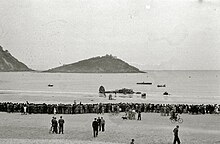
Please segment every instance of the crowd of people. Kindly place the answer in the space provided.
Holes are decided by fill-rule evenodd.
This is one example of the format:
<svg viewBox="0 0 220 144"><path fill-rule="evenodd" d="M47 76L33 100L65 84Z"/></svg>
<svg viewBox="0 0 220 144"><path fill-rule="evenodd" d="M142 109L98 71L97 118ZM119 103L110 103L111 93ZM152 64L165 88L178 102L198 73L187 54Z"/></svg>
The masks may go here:
<svg viewBox="0 0 220 144"><path fill-rule="evenodd" d="M94 118L94 121L92 123L93 133L94 137L97 137L98 136L98 132L100 131L104 132L105 130L105 121L103 117L100 118L99 116L98 118Z"/></svg>
<svg viewBox="0 0 220 144"><path fill-rule="evenodd" d="M49 114L54 114L53 118L52 117L50 132L52 133L59 134L64 133L64 120L61 115L58 121L55 116L55 114L74 114L93 113L102 114L106 113L110 113L117 114L121 112L125 112L126 119L132 120L136 119L136 114L138 114L138 119L136 120L141 120L141 113L144 112L160 113L162 117L163 116L170 116L175 118L175 114L180 113L180 114L184 113L193 114L219 114L220 110L220 105L214 104L206 104L208 105L202 104L198 105L192 104L163 104L141 103L109 103L87 104L82 104L81 102L77 104L76 103L72 104L45 104L47 103L40 104L36 104L27 102L23 103L0 102L0 112L9 112L7 113L19 112L22 114L30 114L34 113L38 114L39 113L44 114L42 113ZM99 131L105 132L105 121L103 117L94 118L93 123L92 121L93 136L97 138ZM174 135L174 139L173 144L177 143L179 144L180 142L178 135L179 126L176 126L173 131ZM129 143L134 144L134 139Z"/></svg>
<svg viewBox="0 0 220 144"><path fill-rule="evenodd" d="M92 113L96 113L101 114L114 112L115 113L124 112L128 112L131 110L138 112L148 112L161 113L162 116L166 116L170 114L172 110L176 113L180 113L180 114L184 113L193 114L219 114L220 110L220 105L214 104L202 104L198 105L192 104L164 104L142 103L109 103L87 104L78 103L70 104L45 104L47 103L40 104L36 104L27 102L23 103L1 102L0 103L0 112L7 112L9 113L18 112L26 114L28 113L30 114L34 113L35 114L68 114L75 114Z"/></svg>
<svg viewBox="0 0 220 144"><path fill-rule="evenodd" d="M55 115L54 117L52 117L51 123L51 127L49 132L52 133L59 134L57 133L62 134L60 133L64 134L64 120L61 115L60 118L57 122Z"/></svg>

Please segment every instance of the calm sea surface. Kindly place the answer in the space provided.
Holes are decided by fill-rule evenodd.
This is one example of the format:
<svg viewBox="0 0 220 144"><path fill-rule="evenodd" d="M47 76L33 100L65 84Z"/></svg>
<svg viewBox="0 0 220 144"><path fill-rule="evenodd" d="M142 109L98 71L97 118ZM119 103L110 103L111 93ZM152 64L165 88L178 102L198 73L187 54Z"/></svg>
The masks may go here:
<svg viewBox="0 0 220 144"><path fill-rule="evenodd" d="M147 73L129 74L98 74L60 73L47 73L25 72L4 72L0 73L0 101L24 102L27 101L41 103L43 102L48 103L73 103L74 100L85 102L93 101L94 102L101 102L103 98L99 98L98 91L99 88L102 84L106 90L113 90L123 88L130 88L137 92L147 93L147 99L136 98L130 99L129 98L119 99L116 101L126 101L130 102L134 101L158 103L160 102L165 103L216 103L220 104L220 71L148 71ZM152 82L152 85L137 85L136 82ZM166 84L166 87L157 88L158 84ZM163 96L163 92L167 91L170 95L166 97ZM48 84L53 84L53 87L48 87Z"/></svg>

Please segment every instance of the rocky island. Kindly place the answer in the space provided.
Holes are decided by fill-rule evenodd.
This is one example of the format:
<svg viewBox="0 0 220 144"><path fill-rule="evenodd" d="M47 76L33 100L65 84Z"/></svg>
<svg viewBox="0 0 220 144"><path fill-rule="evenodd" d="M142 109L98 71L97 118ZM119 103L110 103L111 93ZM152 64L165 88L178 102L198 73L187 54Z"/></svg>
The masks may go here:
<svg viewBox="0 0 220 144"><path fill-rule="evenodd" d="M0 72L4 72L17 71L31 71L31 69L30 69L24 64L11 55L8 51L9 50L3 50L3 48L4 47L0 46Z"/></svg>
<svg viewBox="0 0 220 144"><path fill-rule="evenodd" d="M144 73L144 72L135 67L130 65L122 60L117 58L117 57L110 55L106 55L100 57L100 56L84 60L74 63L66 65L65 65L55 68L50 69L44 72L50 72L73 73Z"/></svg>

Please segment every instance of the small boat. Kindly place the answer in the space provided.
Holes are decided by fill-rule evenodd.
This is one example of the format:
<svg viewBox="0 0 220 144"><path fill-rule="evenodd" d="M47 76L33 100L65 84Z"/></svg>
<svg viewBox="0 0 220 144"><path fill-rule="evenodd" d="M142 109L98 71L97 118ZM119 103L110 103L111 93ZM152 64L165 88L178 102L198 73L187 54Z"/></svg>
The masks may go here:
<svg viewBox="0 0 220 144"><path fill-rule="evenodd" d="M146 93L142 93L144 94L141 94L141 98L146 99Z"/></svg>
<svg viewBox="0 0 220 144"><path fill-rule="evenodd" d="M150 82L138 82L140 83L135 83L137 84L148 85L152 85L152 83Z"/></svg>
<svg viewBox="0 0 220 144"><path fill-rule="evenodd" d="M167 92L164 92L163 95L171 95Z"/></svg>
<svg viewBox="0 0 220 144"><path fill-rule="evenodd" d="M166 87L165 83L164 85L157 85L157 87Z"/></svg>
<svg viewBox="0 0 220 144"><path fill-rule="evenodd" d="M116 90L116 93L129 94L133 94L136 93L132 90L134 89L130 89L124 88L122 89Z"/></svg>
<svg viewBox="0 0 220 144"><path fill-rule="evenodd" d="M53 87L53 84L48 84L48 87Z"/></svg>

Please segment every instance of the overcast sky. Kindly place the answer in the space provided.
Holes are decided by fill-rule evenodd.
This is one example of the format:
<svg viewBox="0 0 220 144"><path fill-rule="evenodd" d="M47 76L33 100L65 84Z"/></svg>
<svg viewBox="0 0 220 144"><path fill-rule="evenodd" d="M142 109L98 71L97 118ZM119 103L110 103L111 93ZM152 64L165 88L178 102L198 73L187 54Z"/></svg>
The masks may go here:
<svg viewBox="0 0 220 144"><path fill-rule="evenodd" d="M220 69L220 0L0 0L0 45L18 59L33 69L42 70L79 61L84 59L107 54L111 54L141 69Z"/></svg>

